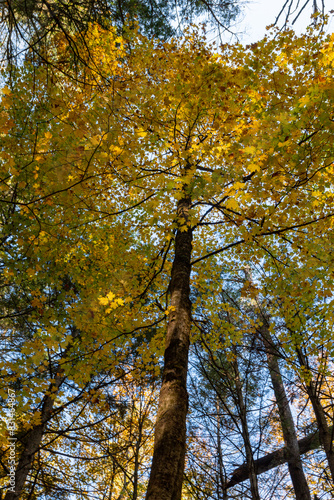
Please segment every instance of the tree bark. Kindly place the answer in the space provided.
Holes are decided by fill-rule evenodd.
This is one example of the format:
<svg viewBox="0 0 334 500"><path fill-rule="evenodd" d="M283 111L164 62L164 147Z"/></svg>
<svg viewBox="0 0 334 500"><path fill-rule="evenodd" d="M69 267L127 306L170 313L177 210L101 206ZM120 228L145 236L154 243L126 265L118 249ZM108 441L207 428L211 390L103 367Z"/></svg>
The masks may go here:
<svg viewBox="0 0 334 500"><path fill-rule="evenodd" d="M35 426L30 430L26 434L22 440L24 446L19 459L15 474L15 487L8 489L4 500L18 500L21 496L25 482L33 463L34 456L40 447L46 425L50 418L53 410L54 401L54 397L65 378L61 373L59 373L54 378L54 383L50 384L49 391L50 395L45 395L41 413L41 424Z"/></svg>
<svg viewBox="0 0 334 500"><path fill-rule="evenodd" d="M333 482L334 482L334 450L333 446L334 428L328 425L325 413L320 400L315 382L312 379L309 383L305 383L306 390L311 402L315 415L319 432L320 441L324 449L329 467ZM310 369L307 361L299 348L297 352L301 366L308 370Z"/></svg>
<svg viewBox="0 0 334 500"><path fill-rule="evenodd" d="M261 328L262 339L265 347L270 375L278 408L283 437L288 456L287 457L288 467L296 498L296 500L311 500L311 496L310 492L303 469L298 442L293 419L288 399L285 390L274 345L269 330L269 325L265 317L263 320L263 325Z"/></svg>
<svg viewBox="0 0 334 500"><path fill-rule="evenodd" d="M186 419L188 408L188 395L186 387L191 320L190 283L192 239L192 230L188 227L184 231L188 218L188 213L190 205L190 199L185 197L179 201L177 210L179 223L175 243L175 254L171 274L170 290L172 311L170 313L167 331L164 359L164 365L155 432L154 451L149 482L146 496L146 500L181 500L181 495L184 467L186 443Z"/></svg>
<svg viewBox="0 0 334 500"><path fill-rule="evenodd" d="M322 446L323 445L326 455L333 482L334 480L334 466L333 431L333 427L328 426L325 413L320 402L313 385L309 385L307 389L316 418L319 431L319 435Z"/></svg>

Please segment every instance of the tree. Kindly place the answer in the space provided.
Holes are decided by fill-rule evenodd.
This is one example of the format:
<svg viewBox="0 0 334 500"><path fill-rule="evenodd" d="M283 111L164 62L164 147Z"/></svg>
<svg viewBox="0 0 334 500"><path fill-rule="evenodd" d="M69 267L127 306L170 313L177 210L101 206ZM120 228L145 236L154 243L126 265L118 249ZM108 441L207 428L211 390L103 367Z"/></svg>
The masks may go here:
<svg viewBox="0 0 334 500"><path fill-rule="evenodd" d="M218 413L217 418L222 418L228 430L218 441L223 442L225 447L231 448L228 443L233 443L237 448L238 438L230 434L233 426L227 424L226 415L227 413L236 427L240 426L246 455L246 459L242 469L244 474L238 481L238 470L234 472L231 478L219 476L222 492L249 478L251 486L252 497L257 496L257 475L282 463L288 462L295 498L311 497L303 470L296 432L278 361L281 355L269 333L268 320L262 308L258 290L251 277L249 265L245 270L246 280L238 276L234 277L222 272L221 282L222 290L219 294L222 302L222 310L219 314L220 319L226 321L226 326L222 324L219 338L212 328L210 320L202 315L198 325L201 331L201 341L210 355L210 360L206 360L203 370L210 389L215 391L223 408ZM252 418L252 433L258 437L254 445L258 451L266 451L264 446L270 425L264 423L264 417L261 411L263 391L268 392L268 386L261 387L268 376L263 365L263 350L266 354L268 367L276 401L276 410L286 446L286 455L270 454L257 461L253 455L249 427L250 417L258 415L258 423L256 417ZM234 323L236 328L243 333L241 337L234 335L239 345L225 346L224 334L230 323ZM202 406L200 421L216 412L212 405L206 409ZM280 429L272 429L270 443L272 447L275 440L275 434L280 434ZM235 452L229 450L228 456L233 456L234 463L240 461ZM212 444L216 449L214 456L222 454L220 445ZM226 456L224 467L225 472L232 468ZM234 403L233 409L229 404L226 391ZM203 306L207 299L207 294L203 294ZM267 405L270 399L267 394L265 400ZM204 396L208 399L207 389ZM272 466L264 469L265 464ZM203 362L199 356L201 367ZM262 483L261 488L262 493L264 488Z"/></svg>
<svg viewBox="0 0 334 500"><path fill-rule="evenodd" d="M3 139L7 150L3 163L5 191L3 204L12 205L13 185L22 190L16 202L28 216L22 219L21 231L41 242L47 227L60 244L61 263L57 280L64 279L64 263L81 255L83 266L72 265L71 280L79 280L87 295L78 294L68 312L69 318L82 333L82 343L79 350L87 356L93 346L104 356L103 345L129 352L136 342L144 363L161 354L164 322L168 320L160 401L156 420L154 452L147 498L178 500L181 496L186 443L187 387L188 353L191 335L191 286L201 289L210 274L212 281L225 261L231 270L250 259L260 262L267 254L273 254L282 239L291 251L300 245L307 253L310 238L332 231L327 226L333 214L328 188L332 173L333 152L330 139L333 132L332 111L332 40L315 32L298 39L288 32L245 49L237 45L224 47L221 55L216 54L197 33L189 33L184 42L157 43L140 35L128 43L109 31L93 26L85 42L93 57L95 68L86 72L85 83L70 81L56 71L44 101L42 118L31 128L21 126L19 135L14 131L18 116L10 116L9 106L17 91L25 103L37 73L42 87L48 82L48 73L44 67L26 66L28 75L19 72L18 87L5 90L2 103L7 132ZM108 234L124 243L112 254L93 244L87 248L79 234L82 227L88 228L85 237L100 244L104 241L106 228L103 222L108 221ZM48 244L40 254L39 271L43 276L55 252L54 246ZM98 271L102 261L106 269L109 259L120 275ZM156 328L147 345L140 342L143 331ZM27 174L31 191L25 193L19 184ZM26 156L26 163L17 153L17 137ZM215 312L220 309L213 296L207 306ZM59 36L55 48L61 52L62 40ZM8 262L6 274L10 276L13 263ZM108 81L99 75L110 74ZM82 360L75 368L85 366Z"/></svg>
<svg viewBox="0 0 334 500"><path fill-rule="evenodd" d="M290 456L288 459L288 466L290 475L293 485L296 498L301 500L306 499L311 500L311 496L305 475L303 469L295 426L288 399L285 389L279 363L279 355L270 331L270 319L262 307L260 297L254 294L255 287L252 281L252 277L249 269L245 269L245 274L246 280L245 285L253 289L255 315L257 315L260 324L258 331L264 345L267 359L268 367L278 409L285 446Z"/></svg>
<svg viewBox="0 0 334 500"><path fill-rule="evenodd" d="M16 410L18 443L16 449L19 461L16 473L16 492L7 492L6 498L20 497L28 474L41 447L48 449L44 436L60 413L77 403L87 391L99 390L101 381L96 375L110 372L111 380L118 377L123 363L134 350L132 339L126 337L120 354L117 338L122 345L119 320L112 313L124 302L109 290L125 289L128 272L136 282L130 260L115 277L114 269L120 267L113 258L122 258L113 248L116 240L119 251L126 242L126 250L130 257L129 241L135 242L124 221L114 233L109 223L107 230L102 221L98 225L101 237L97 240L104 246L88 248L86 237L93 242L97 232L87 230L88 220L96 215L92 211L86 219L89 195L80 189L86 180L93 177L88 161L84 166L75 154L62 156L64 141L59 147L58 169L51 172L45 159L47 155L44 146L53 138L48 125L61 106L66 115L69 107L66 94L52 80L53 94L45 86L47 74L41 69L44 78L34 69L34 90L29 92L30 64L16 75L19 84L11 91L6 88L3 100L2 117L12 132L2 139L3 153L1 169L3 222L2 231L2 326L7 330L2 338L6 354L2 365L6 367L6 374L3 378L2 396L6 397L8 383L18 393ZM61 120L64 127L58 139L70 138L71 125ZM4 459L8 450L8 436L5 440ZM11 101L11 122L6 110ZM105 316L105 304L109 304L108 320ZM99 285L96 279L99 274L102 280ZM103 261L108 254L108 267ZM74 171L78 182L73 182ZM89 126L88 116L84 126ZM89 278L90 271L95 284ZM64 188L68 197L62 195Z"/></svg>
<svg viewBox="0 0 334 500"><path fill-rule="evenodd" d="M270 306L275 315L281 333L277 336L279 343L282 336L288 341L285 348L285 357L295 372L298 383L304 394L310 400L313 411L312 419L317 421L318 436L325 452L331 477L333 478L331 460L332 446L331 409L327 414L323 407L331 391L327 389L330 385L332 354L331 312L332 308L331 274L332 258L328 251L333 237L329 228L325 240L319 236L314 236L311 252L310 259L304 262L300 254L305 250L300 247L296 249L297 253L289 256L289 266L284 266L285 257L271 269L270 275L271 286L267 277L266 282L266 287L269 294L275 289L276 300ZM280 276L279 282L271 281L277 272ZM280 252L282 256L286 250L285 246ZM301 287L305 293L300 293Z"/></svg>
<svg viewBox="0 0 334 500"><path fill-rule="evenodd" d="M284 386L283 380L279 366L277 354L273 341L270 334L268 319L262 316L263 325L260 331L265 347L271 379L279 412L281 425L286 449L288 450L289 457L287 461L291 478L294 488L295 494L297 499L311 499L311 495L309 489L303 469L298 442L296 431L289 403Z"/></svg>
<svg viewBox="0 0 334 500"><path fill-rule="evenodd" d="M2 47L3 54L10 64L20 61L23 51L33 52L35 60L60 68L62 62L56 60L52 51L52 44L56 33L63 36L63 42L67 48L66 59L72 59L75 65L91 66L93 60L87 52L83 58L80 48L81 44L85 45L85 38L92 24L98 25L103 29L109 29L112 25L121 34L130 26L138 22L143 34L153 38L167 39L180 32L198 16L205 16L209 23L221 29L227 29L232 21L239 15L241 7L238 0L181 0L177 2L166 0L149 1L145 0L136 1L130 0L115 1L105 0L62 1L56 0L13 0L2 3L0 12L3 25L2 36L3 40Z"/></svg>
<svg viewBox="0 0 334 500"><path fill-rule="evenodd" d="M260 498L258 481L254 455L254 440L250 438L257 428L251 420L253 405L254 394L258 385L255 374L256 366L252 362L253 375L247 371L250 364L250 359L238 352L236 346L213 353L203 338L203 343L209 355L207 360L197 352L201 375L204 379L205 387L204 391L207 402L201 405L203 414L214 415L217 420L217 434L215 456L220 456L222 462L225 454L222 450L222 441L229 440L229 446L225 444L228 449L229 447L234 463L241 450L244 450L250 484L250 495L252 499ZM217 489L219 499L219 492L226 496L227 473L217 474L219 487ZM205 410L203 406L207 406L210 392L214 393L216 404ZM224 466L225 472L229 468L228 459L226 456ZM243 339L243 352L245 349L245 339ZM232 437L232 429L236 435ZM222 464L216 464L223 468Z"/></svg>

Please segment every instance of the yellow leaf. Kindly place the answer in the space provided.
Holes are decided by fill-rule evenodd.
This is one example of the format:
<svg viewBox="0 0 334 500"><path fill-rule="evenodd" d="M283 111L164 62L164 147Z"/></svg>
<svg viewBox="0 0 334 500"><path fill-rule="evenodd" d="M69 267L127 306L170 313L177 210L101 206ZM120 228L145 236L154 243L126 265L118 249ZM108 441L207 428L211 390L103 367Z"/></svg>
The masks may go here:
<svg viewBox="0 0 334 500"><path fill-rule="evenodd" d="M241 189L245 187L245 184L242 182L237 182L233 185L233 189L236 190Z"/></svg>
<svg viewBox="0 0 334 500"><path fill-rule="evenodd" d="M40 301L36 296L31 302L31 305L34 307L40 307L42 305Z"/></svg>
<svg viewBox="0 0 334 500"><path fill-rule="evenodd" d="M100 138L97 136L95 136L91 138L91 143L95 146L99 144L100 142Z"/></svg>
<svg viewBox="0 0 334 500"><path fill-rule="evenodd" d="M249 167L247 167L250 172L261 171L261 167L260 169L259 165L253 163L249 165L247 166Z"/></svg>
<svg viewBox="0 0 334 500"><path fill-rule="evenodd" d="M240 208L238 202L233 198L229 198L225 204L226 208L229 208L233 210L238 210Z"/></svg>
<svg viewBox="0 0 334 500"><path fill-rule="evenodd" d="M109 301L107 297L98 297L98 301L99 301L101 305L108 305Z"/></svg>
<svg viewBox="0 0 334 500"><path fill-rule="evenodd" d="M256 147L252 146L248 146L246 147L245 147L243 151L244 151L244 153L252 155L256 153Z"/></svg>

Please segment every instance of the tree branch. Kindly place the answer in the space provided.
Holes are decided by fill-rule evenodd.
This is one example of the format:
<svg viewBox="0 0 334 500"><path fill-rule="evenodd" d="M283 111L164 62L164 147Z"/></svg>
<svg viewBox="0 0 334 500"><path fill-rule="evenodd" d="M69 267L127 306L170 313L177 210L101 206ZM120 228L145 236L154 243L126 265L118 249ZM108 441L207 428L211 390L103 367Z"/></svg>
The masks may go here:
<svg viewBox="0 0 334 500"><path fill-rule="evenodd" d="M256 469L257 475L261 474L287 462L288 456L288 452L286 447L283 447L256 460L254 465ZM300 453L302 455L308 452L320 448L319 434L319 430L301 439L298 442ZM235 470L226 485L226 490L250 478L247 464L243 464ZM329 429L333 430L333 426Z"/></svg>

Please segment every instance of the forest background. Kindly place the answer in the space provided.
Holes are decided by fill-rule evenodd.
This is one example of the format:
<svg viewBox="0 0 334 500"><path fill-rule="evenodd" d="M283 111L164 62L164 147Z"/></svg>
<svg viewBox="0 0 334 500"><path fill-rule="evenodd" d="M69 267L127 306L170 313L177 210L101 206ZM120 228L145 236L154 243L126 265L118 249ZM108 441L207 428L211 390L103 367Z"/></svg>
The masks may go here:
<svg viewBox="0 0 334 500"><path fill-rule="evenodd" d="M259 498L333 498L334 461L333 438L333 144L333 36L327 35L324 5L311 4L315 14L304 34L297 37L286 25L288 8L298 14L303 8L287 1L277 25L265 38L246 47L221 40L243 8L237 2L121 2L114 4L102 1L61 2L14 1L2 3L2 65L0 189L1 217L1 401L3 413L1 432L1 499L65 498L154 500ZM217 44L207 35L215 28ZM197 28L191 22L196 19L207 25Z"/></svg>

